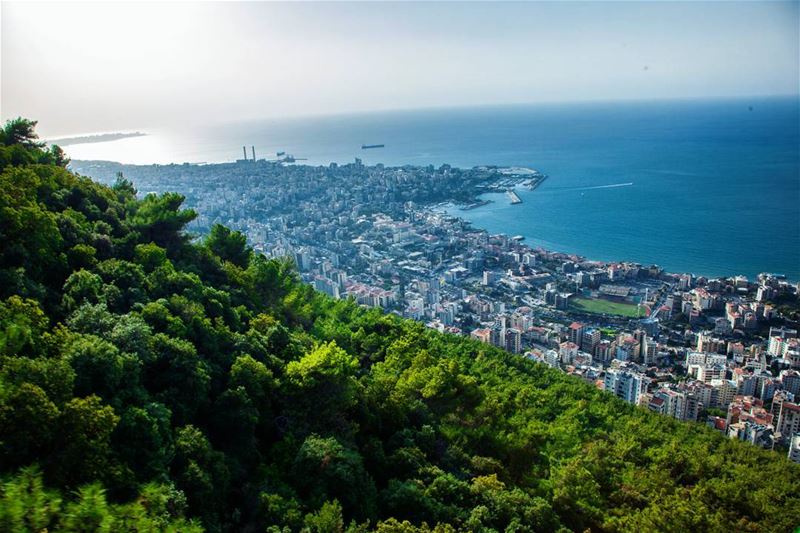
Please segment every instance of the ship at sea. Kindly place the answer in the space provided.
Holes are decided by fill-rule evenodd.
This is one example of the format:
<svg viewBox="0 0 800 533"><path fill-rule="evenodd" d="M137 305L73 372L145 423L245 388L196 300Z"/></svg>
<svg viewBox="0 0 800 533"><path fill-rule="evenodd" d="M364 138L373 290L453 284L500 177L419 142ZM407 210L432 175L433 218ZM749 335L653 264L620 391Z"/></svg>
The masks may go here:
<svg viewBox="0 0 800 533"><path fill-rule="evenodd" d="M361 149L365 149L382 148L386 145L382 144L362 144Z"/></svg>

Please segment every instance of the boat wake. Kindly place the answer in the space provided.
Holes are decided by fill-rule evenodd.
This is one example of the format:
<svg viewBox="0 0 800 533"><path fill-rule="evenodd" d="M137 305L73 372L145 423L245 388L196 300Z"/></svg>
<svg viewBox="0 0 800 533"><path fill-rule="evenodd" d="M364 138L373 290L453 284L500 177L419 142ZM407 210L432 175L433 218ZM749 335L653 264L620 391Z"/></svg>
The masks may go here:
<svg viewBox="0 0 800 533"><path fill-rule="evenodd" d="M625 183L621 183L604 185L584 187L578 187L561 189L559 190L563 192L574 191L581 191L598 189L602 189L623 187L635 185L633 182L627 182Z"/></svg>

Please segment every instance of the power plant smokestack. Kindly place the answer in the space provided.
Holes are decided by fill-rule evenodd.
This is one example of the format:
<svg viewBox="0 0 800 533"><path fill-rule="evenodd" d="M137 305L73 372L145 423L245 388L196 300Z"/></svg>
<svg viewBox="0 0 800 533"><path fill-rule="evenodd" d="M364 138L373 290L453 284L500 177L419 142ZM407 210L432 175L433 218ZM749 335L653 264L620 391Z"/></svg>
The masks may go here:
<svg viewBox="0 0 800 533"><path fill-rule="evenodd" d="M252 152L253 162L256 162L256 159L254 146L251 146Z"/></svg>
<svg viewBox="0 0 800 533"><path fill-rule="evenodd" d="M246 162L247 158L248 160L246 150L246 146L243 146L243 158Z"/></svg>

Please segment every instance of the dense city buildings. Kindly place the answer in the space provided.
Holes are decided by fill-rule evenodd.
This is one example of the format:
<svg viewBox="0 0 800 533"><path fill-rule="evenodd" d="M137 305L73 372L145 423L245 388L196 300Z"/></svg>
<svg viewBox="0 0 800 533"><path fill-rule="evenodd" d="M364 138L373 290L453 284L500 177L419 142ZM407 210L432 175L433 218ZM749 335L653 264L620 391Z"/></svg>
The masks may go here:
<svg viewBox="0 0 800 533"><path fill-rule="evenodd" d="M630 263L606 263L528 246L520 236L492 235L442 211L445 204L461 205L463 210L482 203L481 193L536 186L545 177L530 169L368 166L357 160L352 164L321 166L291 165L284 162L242 160L234 164L202 165L130 166L104 162L74 162L74 170L111 183L119 171L134 182L140 193L179 191L199 214L191 229L202 235L218 222L243 232L257 251L271 257L292 257L305 281L334 298L346 298L422 322L439 331L465 335L573 374L631 403L676 419L703 422L731 437L798 455L797 434L800 428L800 341L796 329L798 287L781 275L761 274L754 281L743 276L716 278L664 272L659 266Z"/></svg>

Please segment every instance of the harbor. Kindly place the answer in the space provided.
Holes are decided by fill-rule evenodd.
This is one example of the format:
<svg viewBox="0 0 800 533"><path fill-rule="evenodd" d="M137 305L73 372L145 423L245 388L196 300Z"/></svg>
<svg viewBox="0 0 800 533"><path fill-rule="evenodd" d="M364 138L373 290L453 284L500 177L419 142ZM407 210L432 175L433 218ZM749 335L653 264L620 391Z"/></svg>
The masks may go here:
<svg viewBox="0 0 800 533"><path fill-rule="evenodd" d="M523 181L523 185L527 187L531 191L536 189L547 179L547 175L539 174L539 175L524 182Z"/></svg>
<svg viewBox="0 0 800 533"><path fill-rule="evenodd" d="M510 200L510 203L513 205L522 203L521 199L516 192L512 189L507 189L506 194Z"/></svg>
<svg viewBox="0 0 800 533"><path fill-rule="evenodd" d="M487 205L491 203L491 200L481 200L467 205L461 208L462 211L466 211L478 208Z"/></svg>

